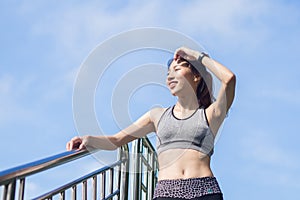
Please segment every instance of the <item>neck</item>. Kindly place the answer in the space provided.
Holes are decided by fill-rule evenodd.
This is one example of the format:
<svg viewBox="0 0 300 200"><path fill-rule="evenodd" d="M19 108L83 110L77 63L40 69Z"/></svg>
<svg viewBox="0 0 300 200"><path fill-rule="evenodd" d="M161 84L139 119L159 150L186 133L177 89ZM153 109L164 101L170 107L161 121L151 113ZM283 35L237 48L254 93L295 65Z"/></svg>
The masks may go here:
<svg viewBox="0 0 300 200"><path fill-rule="evenodd" d="M197 97L195 95L191 95L191 96L178 97L178 101L177 101L176 105L179 109L188 110L194 110L200 107L199 106L199 105Z"/></svg>

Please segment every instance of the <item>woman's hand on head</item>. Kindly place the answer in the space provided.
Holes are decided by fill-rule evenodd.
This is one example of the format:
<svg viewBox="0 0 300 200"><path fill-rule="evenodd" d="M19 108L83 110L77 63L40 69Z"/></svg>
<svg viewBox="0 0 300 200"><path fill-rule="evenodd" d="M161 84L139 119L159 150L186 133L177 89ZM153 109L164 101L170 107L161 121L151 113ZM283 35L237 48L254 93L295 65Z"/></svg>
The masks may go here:
<svg viewBox="0 0 300 200"><path fill-rule="evenodd" d="M197 60L199 56L199 52L196 51L188 48L186 47L181 47L177 49L174 54L174 58L175 60L179 58L180 57L181 57L189 61L197 61Z"/></svg>
<svg viewBox="0 0 300 200"><path fill-rule="evenodd" d="M88 141L88 136L79 137L77 136L73 138L66 144L66 148L68 151L75 150L81 150L86 148Z"/></svg>

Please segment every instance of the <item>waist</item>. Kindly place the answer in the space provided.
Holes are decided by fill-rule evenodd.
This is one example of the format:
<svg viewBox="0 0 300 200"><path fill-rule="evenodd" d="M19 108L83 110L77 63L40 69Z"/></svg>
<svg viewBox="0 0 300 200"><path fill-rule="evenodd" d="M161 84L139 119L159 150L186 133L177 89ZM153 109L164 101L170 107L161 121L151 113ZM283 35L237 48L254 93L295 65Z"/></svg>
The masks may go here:
<svg viewBox="0 0 300 200"><path fill-rule="evenodd" d="M186 178L172 179L168 179L158 180L157 185L166 185L176 183L183 183L181 184L190 183L200 183L213 182L217 183L217 179L213 176L208 176L206 177L202 177Z"/></svg>
<svg viewBox="0 0 300 200"><path fill-rule="evenodd" d="M173 149L162 153L158 156L159 166L159 173L158 180L169 179L182 179L198 177L202 177L213 176L213 174L210 168L210 158L202 153L194 150Z"/></svg>

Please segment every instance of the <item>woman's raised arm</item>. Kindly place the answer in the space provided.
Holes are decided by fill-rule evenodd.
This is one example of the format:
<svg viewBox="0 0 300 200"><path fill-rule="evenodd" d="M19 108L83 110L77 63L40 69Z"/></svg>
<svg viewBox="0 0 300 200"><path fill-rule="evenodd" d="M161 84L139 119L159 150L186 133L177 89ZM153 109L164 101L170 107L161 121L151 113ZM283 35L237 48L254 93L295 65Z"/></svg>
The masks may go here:
<svg viewBox="0 0 300 200"><path fill-rule="evenodd" d="M216 101L211 104L206 110L207 117L211 128L214 133L218 133L217 132L220 126L225 118L227 113L233 102L235 94L236 77L235 74L222 64L202 53L185 47L180 47L182 48L177 49L174 55L174 57L180 56L189 61L198 69L201 75L204 79L207 84L209 76L205 68L211 71L221 82L221 86L217 96Z"/></svg>

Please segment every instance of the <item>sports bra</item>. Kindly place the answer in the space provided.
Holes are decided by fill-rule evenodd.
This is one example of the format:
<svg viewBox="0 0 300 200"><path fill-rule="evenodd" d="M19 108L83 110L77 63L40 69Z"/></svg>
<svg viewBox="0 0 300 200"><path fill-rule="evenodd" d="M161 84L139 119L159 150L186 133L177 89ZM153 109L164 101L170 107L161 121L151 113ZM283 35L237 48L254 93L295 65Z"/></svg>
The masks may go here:
<svg viewBox="0 0 300 200"><path fill-rule="evenodd" d="M159 154L164 151L171 149L191 149L199 151L209 156L213 155L214 141L214 136L208 124L208 123L204 108L198 108L192 115L187 118L183 119L177 119L173 112L175 106L166 109L158 122L157 129L157 139L156 146L158 155Z"/></svg>

